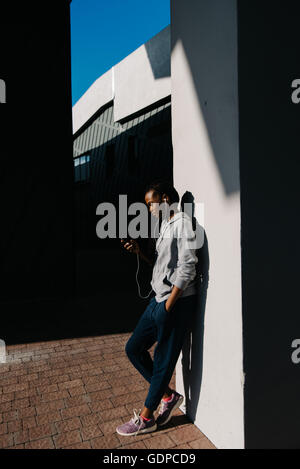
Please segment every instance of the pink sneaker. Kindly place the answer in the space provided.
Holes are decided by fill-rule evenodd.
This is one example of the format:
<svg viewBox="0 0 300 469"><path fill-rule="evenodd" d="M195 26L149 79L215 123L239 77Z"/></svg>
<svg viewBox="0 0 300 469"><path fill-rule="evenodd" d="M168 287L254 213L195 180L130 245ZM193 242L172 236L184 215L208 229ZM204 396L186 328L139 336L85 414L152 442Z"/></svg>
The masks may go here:
<svg viewBox="0 0 300 469"><path fill-rule="evenodd" d="M173 391L172 396L172 400L168 401L161 400L161 402L159 410L159 414L156 420L157 425L159 426L164 425L169 422L172 416L172 414L182 403L184 399L184 397L175 391Z"/></svg>
<svg viewBox="0 0 300 469"><path fill-rule="evenodd" d="M157 429L157 425L155 421L154 417L148 421L145 421L140 415L136 413L136 409L134 409L134 417L130 421L123 424L117 427L116 430L117 433L124 436L129 436L141 434L155 431ZM140 409L139 413L142 410Z"/></svg>

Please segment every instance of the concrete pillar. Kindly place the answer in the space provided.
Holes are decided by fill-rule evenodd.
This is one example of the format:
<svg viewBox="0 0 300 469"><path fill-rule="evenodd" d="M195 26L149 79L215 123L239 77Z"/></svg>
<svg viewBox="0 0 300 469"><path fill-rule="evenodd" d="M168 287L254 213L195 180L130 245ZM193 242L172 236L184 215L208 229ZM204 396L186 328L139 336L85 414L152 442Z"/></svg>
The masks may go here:
<svg viewBox="0 0 300 469"><path fill-rule="evenodd" d="M196 202L204 203L204 225L207 242L206 248L210 266L206 305L203 300L206 288L200 294L197 314L191 339L192 344L191 369L187 374L187 360L184 356L184 382L181 359L177 365L177 385L180 390L189 393L186 397L187 412L201 430L219 448L233 447L240 448L244 446L243 417L243 389L241 277L240 226L239 149L238 140L237 17L236 1L206 0L182 2L174 0L172 4L172 45L171 66L172 88L172 124L174 159L174 183L181 196L190 191Z"/></svg>
<svg viewBox="0 0 300 469"><path fill-rule="evenodd" d="M292 98L294 80L299 79L298 55L300 6L298 2L234 0L172 0L171 28L172 123L174 159L174 184L182 196L204 203L206 243L201 253L205 278L191 332L177 366L177 388L186 394L186 412L207 437L219 448L300 448L297 424L300 416L299 397L299 366L291 360L293 340L299 338L298 287L300 253L298 248L299 154L299 105Z"/></svg>

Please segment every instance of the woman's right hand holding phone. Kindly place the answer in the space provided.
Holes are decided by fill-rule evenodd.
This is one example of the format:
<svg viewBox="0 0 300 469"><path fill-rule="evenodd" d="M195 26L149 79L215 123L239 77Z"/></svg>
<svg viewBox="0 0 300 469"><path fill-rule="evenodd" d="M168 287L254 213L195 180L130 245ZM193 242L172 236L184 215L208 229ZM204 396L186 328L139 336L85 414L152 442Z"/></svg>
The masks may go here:
<svg viewBox="0 0 300 469"><path fill-rule="evenodd" d="M135 240L131 240L133 239L127 240L121 239L121 242L124 248L128 251L132 253L139 254L140 250L140 248L138 242Z"/></svg>

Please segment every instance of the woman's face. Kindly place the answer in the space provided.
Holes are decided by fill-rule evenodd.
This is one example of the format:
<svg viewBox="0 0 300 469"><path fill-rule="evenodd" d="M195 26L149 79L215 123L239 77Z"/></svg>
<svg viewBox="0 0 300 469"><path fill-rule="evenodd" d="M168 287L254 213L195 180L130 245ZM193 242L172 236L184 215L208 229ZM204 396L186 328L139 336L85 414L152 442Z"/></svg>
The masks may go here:
<svg viewBox="0 0 300 469"><path fill-rule="evenodd" d="M145 194L145 200L146 204L149 209L151 214L156 217L160 216L159 215L159 205L161 202L159 194L152 190Z"/></svg>

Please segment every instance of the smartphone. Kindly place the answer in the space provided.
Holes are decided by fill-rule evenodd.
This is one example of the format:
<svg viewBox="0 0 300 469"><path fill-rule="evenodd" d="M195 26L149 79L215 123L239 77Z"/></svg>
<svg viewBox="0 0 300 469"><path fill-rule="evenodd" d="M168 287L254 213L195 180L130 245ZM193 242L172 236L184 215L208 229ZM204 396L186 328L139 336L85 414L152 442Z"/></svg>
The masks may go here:
<svg viewBox="0 0 300 469"><path fill-rule="evenodd" d="M127 242L130 242L130 238L122 238L121 237L120 242L123 242L121 243L125 245Z"/></svg>

